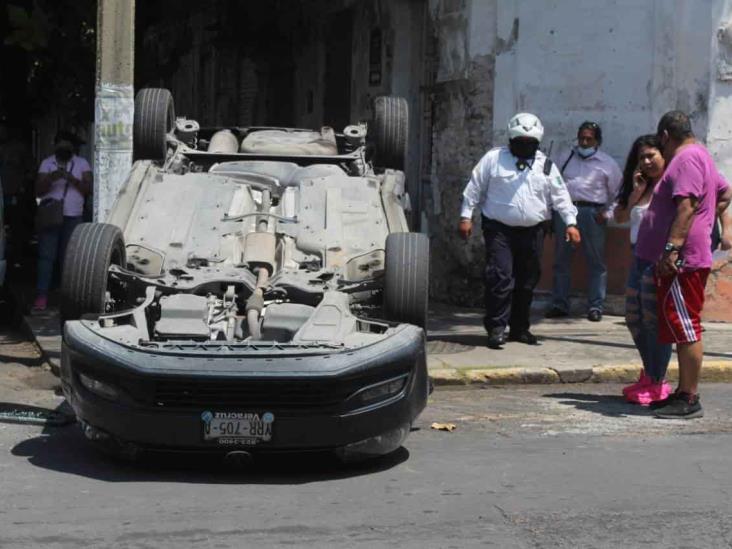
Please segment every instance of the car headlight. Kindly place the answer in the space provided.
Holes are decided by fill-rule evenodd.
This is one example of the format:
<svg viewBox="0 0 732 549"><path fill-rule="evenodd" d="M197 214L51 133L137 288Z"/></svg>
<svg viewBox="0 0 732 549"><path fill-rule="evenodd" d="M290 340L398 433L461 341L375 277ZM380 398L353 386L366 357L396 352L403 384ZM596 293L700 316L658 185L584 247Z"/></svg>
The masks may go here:
<svg viewBox="0 0 732 549"><path fill-rule="evenodd" d="M368 386L358 391L354 396L357 402L362 405L365 405L380 401L385 400L397 395L403 391L406 385L409 375L404 373L404 375Z"/></svg>
<svg viewBox="0 0 732 549"><path fill-rule="evenodd" d="M117 400L119 397L119 390L109 383L103 382L90 377L82 373L79 373L79 378L82 385L91 392L103 398L111 400Z"/></svg>

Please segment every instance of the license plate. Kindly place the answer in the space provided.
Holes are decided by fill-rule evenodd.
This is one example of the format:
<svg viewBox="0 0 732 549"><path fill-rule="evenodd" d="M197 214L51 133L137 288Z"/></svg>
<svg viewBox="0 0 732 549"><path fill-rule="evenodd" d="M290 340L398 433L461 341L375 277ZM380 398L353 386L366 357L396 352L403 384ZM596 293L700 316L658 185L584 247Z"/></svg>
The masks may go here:
<svg viewBox="0 0 732 549"><path fill-rule="evenodd" d="M269 412L262 413L240 412L226 412L206 411L201 414L203 425L203 437L205 441L215 442L222 445L241 445L250 446L271 440L274 419L274 415Z"/></svg>

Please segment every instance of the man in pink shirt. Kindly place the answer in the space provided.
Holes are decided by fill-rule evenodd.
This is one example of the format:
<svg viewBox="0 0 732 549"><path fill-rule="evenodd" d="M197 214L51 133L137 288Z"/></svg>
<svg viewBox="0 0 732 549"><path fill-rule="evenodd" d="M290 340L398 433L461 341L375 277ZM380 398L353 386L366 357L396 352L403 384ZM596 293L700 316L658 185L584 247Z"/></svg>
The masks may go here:
<svg viewBox="0 0 732 549"><path fill-rule="evenodd" d="M55 263L62 264L66 246L73 230L82 220L85 196L92 191L92 172L88 162L76 154L76 147L83 142L71 132L59 131L54 141L55 147L54 154L44 159L41 163L36 181L36 195L41 201L51 199L63 201L63 224L58 227L46 228L38 234L38 246L37 293L32 310L41 311L46 310L48 303L48 293L52 282Z"/></svg>
<svg viewBox="0 0 732 549"><path fill-rule="evenodd" d="M656 282L659 337L660 343L676 343L679 363L679 385L675 393L668 398L651 405L657 417L672 419L679 418L690 419L704 416L698 395L698 383L703 357L703 347L701 339L701 319L706 281L712 265L711 240L712 227L718 213L726 209L732 197L732 189L717 170L709 152L695 139L688 116L680 111L670 111L661 118L657 131L667 163L666 171L656 186L648 209L640 225L635 254L641 259L656 263Z"/></svg>

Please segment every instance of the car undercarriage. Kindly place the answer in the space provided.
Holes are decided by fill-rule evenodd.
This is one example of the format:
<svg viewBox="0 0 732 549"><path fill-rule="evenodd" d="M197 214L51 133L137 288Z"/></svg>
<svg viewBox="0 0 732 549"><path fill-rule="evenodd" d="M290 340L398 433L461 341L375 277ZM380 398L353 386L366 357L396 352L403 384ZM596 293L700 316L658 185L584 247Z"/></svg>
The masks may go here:
<svg viewBox="0 0 732 549"><path fill-rule="evenodd" d="M294 447L277 430L268 433L263 418L281 418L284 410L298 410L297 403L271 397L263 403L251 397L255 383L274 384L265 393L277 394L276 387L294 383L291 394L307 393L322 413L341 415L373 407L378 401L359 404L363 390L377 393L385 407L410 396L396 427L402 432L425 404L427 381L424 353L429 263L428 241L424 235L409 232L403 206L408 204L403 169L406 138L406 104L398 98L383 98L377 105L377 123L352 125L337 134L327 126L318 131L286 128L201 128L192 120L172 118L172 102L165 90L142 90L137 98L136 151L138 158L105 223L83 224L76 229L69 242L62 282L62 315L65 320L63 374L65 392L93 438L110 438L151 442L145 435L96 424L81 396L155 410L175 411L191 395L197 395L195 437L202 444ZM147 377L152 385L187 386L169 399L141 395ZM327 383L347 389L332 407L317 405ZM207 436L214 424L247 431L240 436ZM334 448L357 442L346 432L333 440ZM242 385L231 399L218 396L226 386ZM382 138L370 148L366 140L370 130ZM201 438L198 427L202 420L208 426ZM173 440L161 441L163 445L180 446ZM368 432L384 430L377 422ZM310 390L315 380L326 385Z"/></svg>

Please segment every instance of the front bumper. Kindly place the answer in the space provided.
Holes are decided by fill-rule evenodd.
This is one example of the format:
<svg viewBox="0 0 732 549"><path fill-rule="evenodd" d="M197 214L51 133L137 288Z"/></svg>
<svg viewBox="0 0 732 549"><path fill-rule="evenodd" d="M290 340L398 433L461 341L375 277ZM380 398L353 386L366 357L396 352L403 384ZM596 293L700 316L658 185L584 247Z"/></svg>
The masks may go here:
<svg viewBox="0 0 732 549"><path fill-rule="evenodd" d="M115 441L146 448L185 450L232 450L236 447L204 440L202 414L212 412L270 413L275 417L271 439L245 447L249 451L311 450L356 446L372 454L385 453L400 445L414 420L426 405L428 381L423 330L409 325L400 325L393 334L374 344L351 350L315 349L255 349L224 345L196 350L188 347L157 349L123 345L101 336L88 321L66 322L62 352L61 378L65 396L88 431L104 434ZM403 389L380 400L366 403L359 400L359 390L387 380L406 376ZM82 375L117 389L117 397L102 397L80 381ZM384 444L367 444L376 440Z"/></svg>

